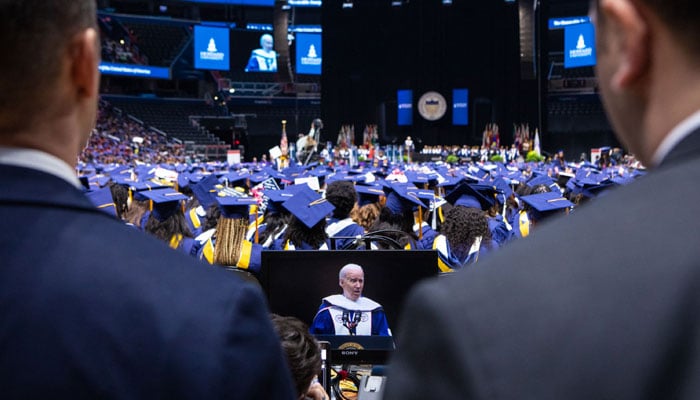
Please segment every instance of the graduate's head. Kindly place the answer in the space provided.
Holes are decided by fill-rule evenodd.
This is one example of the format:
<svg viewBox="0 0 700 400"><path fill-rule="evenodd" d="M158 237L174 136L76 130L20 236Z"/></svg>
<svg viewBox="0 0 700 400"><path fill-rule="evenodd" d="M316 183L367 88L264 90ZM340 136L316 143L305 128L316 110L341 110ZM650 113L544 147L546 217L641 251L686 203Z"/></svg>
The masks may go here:
<svg viewBox="0 0 700 400"><path fill-rule="evenodd" d="M314 337L309 333L308 326L296 317L271 314L271 319L275 330L279 337L283 349L285 353L288 365L293 377L297 392L298 398L305 398L305 394L312 383L313 378L320 372L321 364L321 351L318 343Z"/></svg>
<svg viewBox="0 0 700 400"><path fill-rule="evenodd" d="M343 295L350 300L356 301L361 297L364 286L364 273L362 267L359 265L350 263L342 267L339 273L339 284L343 291Z"/></svg>
<svg viewBox="0 0 700 400"><path fill-rule="evenodd" d="M272 35L268 34L263 34L260 39L260 44L263 49L268 50L266 51L272 50L273 46L273 39Z"/></svg>

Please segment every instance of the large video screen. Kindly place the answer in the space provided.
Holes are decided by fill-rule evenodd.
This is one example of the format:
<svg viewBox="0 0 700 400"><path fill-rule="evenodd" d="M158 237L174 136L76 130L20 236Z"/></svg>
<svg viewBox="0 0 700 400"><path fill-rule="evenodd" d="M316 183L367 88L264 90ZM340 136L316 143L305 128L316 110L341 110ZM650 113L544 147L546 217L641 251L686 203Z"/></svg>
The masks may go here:
<svg viewBox="0 0 700 400"><path fill-rule="evenodd" d="M238 72L271 73L277 72L278 68L274 39L271 24L268 29L232 29L232 36L231 61L231 70Z"/></svg>
<svg viewBox="0 0 700 400"><path fill-rule="evenodd" d="M338 275L341 268L348 263L354 263L363 267L365 280L363 295L381 304L386 314L389 326L394 336L398 335L398 321L402 306L409 291L418 281L438 275L437 262L437 253L433 250L366 250L298 251L262 251L262 267L259 279L267 298L271 312L282 315L295 316L310 325L314 318L323 298L330 295L342 293Z"/></svg>
<svg viewBox="0 0 700 400"><path fill-rule="evenodd" d="M297 33L296 38L296 72L299 74L320 75L322 68L322 47L321 34L315 33Z"/></svg>
<svg viewBox="0 0 700 400"><path fill-rule="evenodd" d="M230 29L223 27L218 27L194 25L194 64L196 69L217 70L230 70L230 55L229 57L230 47L229 37Z"/></svg>
<svg viewBox="0 0 700 400"><path fill-rule="evenodd" d="M596 65L595 35L593 24L589 23L582 23L564 27L564 68L570 68Z"/></svg>

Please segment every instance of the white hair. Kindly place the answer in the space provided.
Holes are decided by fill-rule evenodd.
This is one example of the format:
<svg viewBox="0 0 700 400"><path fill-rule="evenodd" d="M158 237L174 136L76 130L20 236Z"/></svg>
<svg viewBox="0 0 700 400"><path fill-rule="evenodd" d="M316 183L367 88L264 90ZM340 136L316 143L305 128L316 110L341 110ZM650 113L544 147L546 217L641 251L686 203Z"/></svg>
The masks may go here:
<svg viewBox="0 0 700 400"><path fill-rule="evenodd" d="M272 35L267 33L266 33L262 35L261 34L260 41L260 45L262 46L264 41L269 38L272 42L273 38Z"/></svg>
<svg viewBox="0 0 700 400"><path fill-rule="evenodd" d="M364 273L363 269L360 265L351 263L347 264L340 269L339 274L339 279L344 279L347 273L348 272L352 270L353 271L358 271Z"/></svg>

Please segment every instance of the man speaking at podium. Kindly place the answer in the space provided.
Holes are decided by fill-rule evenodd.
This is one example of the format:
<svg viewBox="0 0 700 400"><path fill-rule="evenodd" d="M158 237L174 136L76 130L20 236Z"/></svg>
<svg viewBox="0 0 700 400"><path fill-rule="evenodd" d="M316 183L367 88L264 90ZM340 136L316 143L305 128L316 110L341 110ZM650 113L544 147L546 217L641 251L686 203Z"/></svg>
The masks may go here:
<svg viewBox="0 0 700 400"><path fill-rule="evenodd" d="M391 336L385 312L380 304L362 295L364 284L364 273L362 267L356 264L347 264L340 269L339 276L339 285L343 290L343 294L338 294L325 297L309 329L312 334L339 335L360 335Z"/></svg>

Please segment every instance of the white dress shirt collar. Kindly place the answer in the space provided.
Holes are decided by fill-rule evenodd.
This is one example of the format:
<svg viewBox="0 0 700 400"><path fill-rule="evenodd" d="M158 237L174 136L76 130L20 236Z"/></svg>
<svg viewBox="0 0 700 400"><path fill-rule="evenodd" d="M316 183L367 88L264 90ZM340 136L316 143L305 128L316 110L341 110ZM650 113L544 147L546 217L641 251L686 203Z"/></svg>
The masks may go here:
<svg viewBox="0 0 700 400"><path fill-rule="evenodd" d="M78 189L82 189L82 185L77 177L74 169L62 160L55 156L38 150L23 148L13 148L0 146L0 164L10 165L28 168L41 171L58 177L66 181Z"/></svg>

